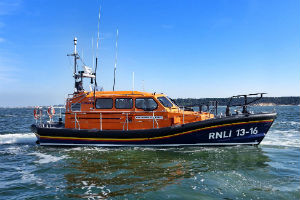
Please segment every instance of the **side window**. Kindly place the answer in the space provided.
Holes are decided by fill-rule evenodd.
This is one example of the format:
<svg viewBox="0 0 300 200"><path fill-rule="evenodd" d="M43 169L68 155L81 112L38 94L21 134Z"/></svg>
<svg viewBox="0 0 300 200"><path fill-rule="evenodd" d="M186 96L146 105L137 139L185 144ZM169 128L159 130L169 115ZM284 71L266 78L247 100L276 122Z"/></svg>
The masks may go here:
<svg viewBox="0 0 300 200"><path fill-rule="evenodd" d="M71 111L81 111L81 104L79 103L72 103L71 106Z"/></svg>
<svg viewBox="0 0 300 200"><path fill-rule="evenodd" d="M118 109L131 109L133 106L133 100L130 98L117 98L115 101L115 107Z"/></svg>
<svg viewBox="0 0 300 200"><path fill-rule="evenodd" d="M171 107L174 105L165 97L158 97L158 99L163 105L163 106L167 107Z"/></svg>
<svg viewBox="0 0 300 200"><path fill-rule="evenodd" d="M112 109L113 107L113 100L110 98L100 98L96 100L96 108L99 109Z"/></svg>
<svg viewBox="0 0 300 200"><path fill-rule="evenodd" d="M139 109L142 109L146 111L151 111L156 109L158 105L157 104L154 99L150 98L137 98L135 101L135 107Z"/></svg>

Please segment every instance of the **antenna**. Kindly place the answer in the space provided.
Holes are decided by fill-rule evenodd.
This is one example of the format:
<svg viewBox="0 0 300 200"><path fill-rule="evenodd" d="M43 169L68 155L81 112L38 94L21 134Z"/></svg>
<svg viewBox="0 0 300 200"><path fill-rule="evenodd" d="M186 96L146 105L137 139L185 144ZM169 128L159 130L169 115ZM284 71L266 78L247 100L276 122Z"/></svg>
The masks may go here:
<svg viewBox="0 0 300 200"><path fill-rule="evenodd" d="M95 62L94 64L95 60L94 62L95 57L94 48L94 40L92 36L92 68L95 69Z"/></svg>
<svg viewBox="0 0 300 200"><path fill-rule="evenodd" d="M96 56L96 60L95 73L95 78L94 91L94 110L96 106L96 95L95 94L97 85L96 76L97 65L98 61L97 63L97 58Z"/></svg>
<svg viewBox="0 0 300 200"><path fill-rule="evenodd" d="M97 39L97 49L98 51L99 43L99 28L100 24L101 12L101 5L99 8L98 23ZM97 85L96 74L98 63L97 50L96 52L96 64L94 73L95 75L94 91L94 101L95 99L95 92ZM94 60L94 56L93 54L93 58ZM93 38L92 39L93 41ZM93 63L94 65L94 62Z"/></svg>
<svg viewBox="0 0 300 200"><path fill-rule="evenodd" d="M100 24L101 12L101 5L99 8L98 24L98 28L97 37L97 49L98 51L99 37L99 28Z"/></svg>
<svg viewBox="0 0 300 200"><path fill-rule="evenodd" d="M117 60L118 45L118 29L117 27L116 36L116 53L115 58L114 73L114 77L113 88L113 92L115 89L115 78L116 74Z"/></svg>
<svg viewBox="0 0 300 200"><path fill-rule="evenodd" d="M132 74L132 93L134 93L134 71Z"/></svg>
<svg viewBox="0 0 300 200"><path fill-rule="evenodd" d="M98 59L96 56L96 62L95 71L94 76L95 74L95 83L94 92L95 90L95 89L97 86L96 74L98 63Z"/></svg>

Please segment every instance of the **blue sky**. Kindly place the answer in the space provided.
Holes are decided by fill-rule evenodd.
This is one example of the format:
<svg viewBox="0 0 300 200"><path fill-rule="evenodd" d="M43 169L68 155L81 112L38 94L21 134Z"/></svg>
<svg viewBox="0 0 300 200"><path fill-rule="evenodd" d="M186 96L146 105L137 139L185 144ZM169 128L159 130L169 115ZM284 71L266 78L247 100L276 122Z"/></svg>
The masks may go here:
<svg viewBox="0 0 300 200"><path fill-rule="evenodd" d="M300 4L298 0L196 0L192 1L186 0L146 0L105 0L99 1L59 0L0 0L0 106L46 105L63 103L66 94L73 92L72 59L66 56L73 51L73 37L78 37L78 50L87 65L92 66L92 37L96 42L97 32L98 10L101 5L100 38L99 48L96 52L100 60L98 70L98 84L103 86L105 90L112 90L115 51L116 29L119 28L117 81L116 90L132 90L132 72L135 72L135 89L153 92L163 92L174 98L228 97L239 93L267 92L269 96L299 96L300 86Z"/></svg>

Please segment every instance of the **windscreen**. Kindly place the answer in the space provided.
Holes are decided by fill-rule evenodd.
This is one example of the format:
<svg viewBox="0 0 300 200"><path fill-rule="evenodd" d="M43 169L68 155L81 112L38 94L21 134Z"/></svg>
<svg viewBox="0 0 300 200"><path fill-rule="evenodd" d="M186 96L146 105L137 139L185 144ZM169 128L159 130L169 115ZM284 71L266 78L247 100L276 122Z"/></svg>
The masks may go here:
<svg viewBox="0 0 300 200"><path fill-rule="evenodd" d="M158 99L163 105L163 106L167 107L171 107L174 105L165 97L158 97Z"/></svg>

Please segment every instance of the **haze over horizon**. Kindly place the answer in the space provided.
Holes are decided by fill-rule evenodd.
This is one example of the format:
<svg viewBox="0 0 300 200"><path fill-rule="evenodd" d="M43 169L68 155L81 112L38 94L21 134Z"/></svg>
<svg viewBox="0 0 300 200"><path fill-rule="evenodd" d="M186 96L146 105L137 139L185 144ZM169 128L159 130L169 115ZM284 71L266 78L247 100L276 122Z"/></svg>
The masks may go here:
<svg viewBox="0 0 300 200"><path fill-rule="evenodd" d="M116 29L119 29L116 90L132 90L132 72L135 72L135 90L143 90L151 92L162 92L174 98L194 98L227 97L238 94L266 92L268 97L299 96L300 86L300 2L296 0L279 1L257 0L236 1L232 0L195 1L170 1L141 1L137 0L123 1L119 0L103 1L75 1L1 0L0 8L0 107L46 105L60 104L64 102L65 95L73 92L72 58L65 56L73 51L73 38L78 37L78 52L88 66L93 66L93 54L97 54L100 60L97 73L98 85L103 86L104 90L112 90L116 35ZM100 5L101 11L99 48L96 52L98 17ZM92 48L92 37L94 42Z"/></svg>

